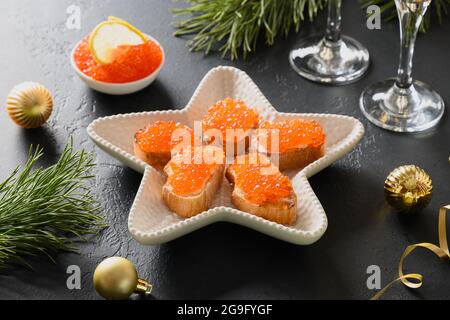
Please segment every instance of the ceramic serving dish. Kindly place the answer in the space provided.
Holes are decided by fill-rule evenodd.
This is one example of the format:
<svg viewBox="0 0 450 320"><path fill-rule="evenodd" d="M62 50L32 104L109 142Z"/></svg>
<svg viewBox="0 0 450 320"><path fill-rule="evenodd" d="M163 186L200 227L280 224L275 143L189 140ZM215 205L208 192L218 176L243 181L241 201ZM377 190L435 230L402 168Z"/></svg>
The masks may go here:
<svg viewBox="0 0 450 320"><path fill-rule="evenodd" d="M147 87L155 81L160 71L163 67L165 62L165 53L163 48L157 40L150 36L146 35L149 39L155 43L161 48L163 57L160 66L153 72L144 78L139 80L130 82L122 83L112 83L101 81L96 80L88 76L81 71L78 67L75 61L74 56L75 51L77 47L78 47L82 40L75 45L71 52L71 58L70 56L71 65L75 72L78 76L87 86L96 91L107 94L112 95L122 95L131 94L140 91Z"/></svg>
<svg viewBox="0 0 450 320"><path fill-rule="evenodd" d="M129 215L129 231L138 242L148 245L165 243L212 223L219 221L225 221L239 224L285 241L300 245L312 244L323 235L327 227L327 217L319 201L309 183L308 178L325 168L351 151L363 137L364 127L357 119L347 116L327 114L306 114L280 113L273 107L246 73L238 69L230 67L218 67L213 69L204 77L185 109L117 115L96 120L88 128L88 134L101 149L131 168L145 174L142 181ZM161 197L161 190L164 183L164 175L133 156L133 138L136 131L149 123L159 120L173 120L192 126L194 121L200 120L210 106L227 97L243 99L248 105L254 107L265 120L279 120L289 118L299 118L314 119L320 122L327 137L324 156L303 169L286 173L291 177L293 186L298 198L297 222L291 226L284 226L235 209L229 200L232 189L225 178L221 188L216 197L210 210L188 219L182 219L172 212L165 206Z"/></svg>

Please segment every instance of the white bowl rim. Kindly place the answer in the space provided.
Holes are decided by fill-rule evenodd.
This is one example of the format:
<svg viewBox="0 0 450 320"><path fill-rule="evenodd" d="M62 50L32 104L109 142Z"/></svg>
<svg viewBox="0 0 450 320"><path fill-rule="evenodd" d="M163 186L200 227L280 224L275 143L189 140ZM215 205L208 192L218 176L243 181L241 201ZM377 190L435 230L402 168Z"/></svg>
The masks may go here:
<svg viewBox="0 0 450 320"><path fill-rule="evenodd" d="M153 37L149 35L144 33L144 35L157 44L161 48L162 54L162 60L160 66L155 70L151 73L145 77L141 79L129 82L119 83L115 83L100 81L88 76L81 71L78 67L74 59L74 54L76 49L81 43L85 37L85 36L79 41L76 44L71 51L70 55L70 59L71 65L78 75L84 79L100 84L112 87L121 87L130 85L137 84L144 82L156 74L158 74L164 65L165 61L165 52L163 46Z"/></svg>

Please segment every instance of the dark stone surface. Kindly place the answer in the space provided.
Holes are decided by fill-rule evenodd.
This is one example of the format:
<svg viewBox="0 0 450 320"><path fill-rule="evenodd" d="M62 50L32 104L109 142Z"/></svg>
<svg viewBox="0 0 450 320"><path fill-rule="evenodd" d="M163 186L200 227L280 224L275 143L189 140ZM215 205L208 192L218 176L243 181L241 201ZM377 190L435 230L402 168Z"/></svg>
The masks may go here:
<svg viewBox="0 0 450 320"><path fill-rule="evenodd" d="M45 149L44 166L53 163L71 134L77 146L95 151L98 165L93 186L104 207L103 213L110 227L87 244L80 244L81 254L59 254L54 265L44 257L30 259L34 272L18 267L0 272L0 299L97 299L91 280L94 268L103 258L115 255L124 256L135 262L142 277L149 278L154 284L154 296L159 299L194 298L278 299L337 298L367 299L375 293L366 288L366 268L373 263L381 267L383 285L394 278L399 257L408 244L425 241L437 242L437 208L450 202L449 177L450 121L447 113L436 130L418 135L393 134L370 125L360 113L358 105L359 94L368 84L395 74L398 57L398 31L396 22L384 24L381 30L371 31L366 28L364 14L352 0L344 4L344 32L355 37L369 48L372 58L372 66L367 76L357 83L342 87L325 87L303 80L291 70L287 60L288 51L303 34L323 30L324 17L318 18L314 26L307 27L298 35L292 34L287 40L281 39L270 49L260 46L258 52L245 61L232 62L213 55L207 57L187 51L184 40L172 37L172 16L168 10L174 3L167 1L134 0L82 1L73 0L33 1L1 0L0 5L0 98L5 99L10 89L16 84L26 80L38 81L48 86L54 94L56 108L50 122L43 129L25 131L14 125L3 111L0 115L0 176L4 177L17 165L25 161L30 144L42 144ZM170 243L159 246L146 247L134 242L127 230L128 213L142 177L95 148L87 136L86 129L89 123L98 117L120 113L182 107L187 103L198 83L209 69L220 64L235 66L244 70L252 77L272 103L281 111L331 113L350 115L362 120L367 130L364 139L352 153L311 179L311 183L328 215L329 227L323 238L314 245L303 247L291 245L236 225L221 223L210 226ZM116 15L128 20L160 41L167 52L167 63L156 82L142 92L127 97L112 97L90 91L72 72L69 62L69 53L75 43L107 15ZM406 217L395 214L385 203L383 196L383 182L388 173L401 164L416 164L427 170L434 180L435 194L430 206L420 214ZM450 103L450 65L448 61L450 24L448 19L441 28L435 24L428 34L419 36L413 76L432 85ZM408 259L407 270L425 274L425 286L413 292L397 284L385 297L404 299L450 299L449 266L428 253L418 252ZM69 30L65 27L66 9L71 4L80 5L82 10L82 30ZM83 274L82 289L71 291L66 288L66 268L73 264L80 265Z"/></svg>

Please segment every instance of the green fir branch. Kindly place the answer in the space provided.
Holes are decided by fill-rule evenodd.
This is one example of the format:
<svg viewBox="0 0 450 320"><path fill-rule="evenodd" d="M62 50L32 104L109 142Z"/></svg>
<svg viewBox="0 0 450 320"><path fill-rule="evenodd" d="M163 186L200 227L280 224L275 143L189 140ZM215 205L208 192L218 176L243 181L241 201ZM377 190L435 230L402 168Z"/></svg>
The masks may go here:
<svg viewBox="0 0 450 320"><path fill-rule="evenodd" d="M250 53L256 50L258 40L260 36L264 37L265 43L269 46L273 45L278 36L287 36L292 28L298 32L303 21L307 19L313 20L319 11L323 8L328 0L199 0L184 0L191 5L187 8L173 9L174 14L178 16L188 16L188 18L175 23L177 30L175 36L193 35L191 39L187 42L187 46L193 51L203 51L207 54L214 49L219 49L223 56L230 55L232 59L237 59L241 54L245 57Z"/></svg>
<svg viewBox="0 0 450 320"><path fill-rule="evenodd" d="M176 31L174 36L191 36L187 43L187 45L191 51L202 51L207 54L214 49L218 49L224 57L229 54L232 59L236 59L241 55L245 57L256 49L259 37L264 37L266 45L271 46L279 36L286 36L293 28L297 33L305 20L312 21L325 6L328 0L195 0L183 0L190 6L183 8L173 9L175 16L183 16L187 18L175 22ZM421 31L428 31L434 16L440 24L448 14L450 0L433 0L421 27ZM373 5L378 5L387 20L396 19L397 15L394 0L359 0L364 8Z"/></svg>
<svg viewBox="0 0 450 320"><path fill-rule="evenodd" d="M34 150L30 148L29 159L23 167L16 168L11 175L0 184L0 267L6 267L13 263L20 263L28 265L24 259L27 256L34 256L43 253L53 260L51 254L59 250L70 251L76 250L72 240L73 236L84 240L85 236L96 233L105 226L103 219L99 214L100 208L86 182L92 178L91 171L94 166L93 155L83 151L74 151L72 141L65 148L59 160L56 164L45 169L41 168L33 169L39 158L43 155L42 150L38 147Z"/></svg>

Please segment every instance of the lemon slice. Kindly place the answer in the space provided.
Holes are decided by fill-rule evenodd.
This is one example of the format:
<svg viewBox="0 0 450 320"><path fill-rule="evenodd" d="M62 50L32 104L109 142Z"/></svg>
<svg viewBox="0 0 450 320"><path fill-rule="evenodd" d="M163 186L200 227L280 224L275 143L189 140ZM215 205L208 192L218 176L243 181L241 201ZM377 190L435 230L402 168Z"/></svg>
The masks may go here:
<svg viewBox="0 0 450 320"><path fill-rule="evenodd" d="M121 22L128 24L129 24L128 22L120 18L113 16L109 16L108 19L108 21L112 21Z"/></svg>
<svg viewBox="0 0 450 320"><path fill-rule="evenodd" d="M139 45L145 43L147 39L145 35L139 30L127 22L118 18L110 17L110 20L100 23L91 34L89 38L89 48L97 62L101 64L111 64L115 59L115 49L123 45Z"/></svg>

